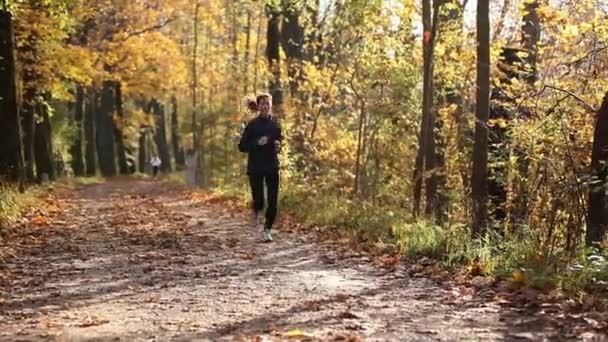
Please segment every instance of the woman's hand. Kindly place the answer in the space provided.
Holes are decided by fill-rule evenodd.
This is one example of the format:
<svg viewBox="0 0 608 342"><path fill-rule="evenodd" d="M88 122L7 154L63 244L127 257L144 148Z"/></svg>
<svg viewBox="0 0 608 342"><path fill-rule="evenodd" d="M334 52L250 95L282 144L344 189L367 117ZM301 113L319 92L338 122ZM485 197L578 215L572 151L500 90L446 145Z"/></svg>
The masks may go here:
<svg viewBox="0 0 608 342"><path fill-rule="evenodd" d="M257 142L259 146L263 146L267 144L268 142L268 137L266 136L262 136L264 137L259 138Z"/></svg>

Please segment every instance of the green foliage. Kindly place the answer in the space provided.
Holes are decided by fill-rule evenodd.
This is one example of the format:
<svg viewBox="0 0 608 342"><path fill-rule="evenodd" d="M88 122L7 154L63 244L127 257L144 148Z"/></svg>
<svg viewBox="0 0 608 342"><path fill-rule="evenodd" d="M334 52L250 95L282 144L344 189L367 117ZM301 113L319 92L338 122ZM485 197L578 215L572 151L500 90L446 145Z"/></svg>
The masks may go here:
<svg viewBox="0 0 608 342"><path fill-rule="evenodd" d="M394 243L398 253L411 257L426 256L434 258L441 258L445 253L447 248L446 244L447 240L446 232L443 228L424 221L415 221L411 223L403 223L399 224L393 228Z"/></svg>

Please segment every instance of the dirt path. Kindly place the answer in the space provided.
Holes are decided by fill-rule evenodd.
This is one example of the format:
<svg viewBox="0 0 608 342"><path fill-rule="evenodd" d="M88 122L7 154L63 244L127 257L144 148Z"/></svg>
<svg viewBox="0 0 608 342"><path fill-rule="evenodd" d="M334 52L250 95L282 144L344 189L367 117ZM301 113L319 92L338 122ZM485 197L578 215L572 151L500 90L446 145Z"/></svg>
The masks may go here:
<svg viewBox="0 0 608 342"><path fill-rule="evenodd" d="M173 340L178 341L274 341L305 333L309 340L363 341L531 340L538 341L552 339L558 334L557 325L545 318L503 308L496 303L484 303L450 289L441 289L428 280L409 277L404 270L389 272L373 265L368 257L353 255L349 257L339 256L332 246L318 244L300 233L278 230L273 244L260 243L260 233L249 228L242 217L216 206L203 207L191 201L182 191L149 181L124 180L80 188L59 195L66 211L14 251L3 266L5 279L0 288L0 340L15 341L45 340L74 341L120 340L155 341Z"/></svg>

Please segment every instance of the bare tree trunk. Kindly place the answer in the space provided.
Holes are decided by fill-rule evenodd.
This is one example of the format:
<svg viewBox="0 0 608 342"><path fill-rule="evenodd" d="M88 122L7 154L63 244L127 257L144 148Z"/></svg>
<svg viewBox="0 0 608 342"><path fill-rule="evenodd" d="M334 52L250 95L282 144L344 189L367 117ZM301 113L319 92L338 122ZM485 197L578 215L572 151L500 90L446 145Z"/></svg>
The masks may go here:
<svg viewBox="0 0 608 342"><path fill-rule="evenodd" d="M124 143L123 132L124 121L123 104L121 84L119 81L114 82L116 107L117 118L113 118L112 122L114 126L116 143L116 151L118 158L119 171L121 175L129 175L129 169L127 164L126 151Z"/></svg>
<svg viewBox="0 0 608 342"><path fill-rule="evenodd" d="M197 98L198 86L197 61L197 52L199 40L199 15L200 3L197 1L195 5L193 17L193 31L194 36L192 60L192 115L191 120L193 145L191 146L195 152L199 147L199 128L197 116L198 106ZM199 176L199 170L193 170L194 181L197 185L200 181ZM199 163L194 163L195 166L200 165ZM204 127L200 127L201 133Z"/></svg>
<svg viewBox="0 0 608 342"><path fill-rule="evenodd" d="M74 113L73 115L74 125L76 129L76 136L70 149L71 159L72 157L71 166L75 176L84 176L85 172L85 169L83 157L83 140L84 128L83 123L85 96L83 87L80 85L76 85L76 94L74 106Z"/></svg>
<svg viewBox="0 0 608 342"><path fill-rule="evenodd" d="M414 202L414 216L419 214L422 191L422 183L425 172L431 172L431 174L426 180L426 214L430 215L435 212L435 209L438 204L437 194L439 181L437 175L436 145L435 138L435 114L433 110L434 89L433 86L433 60L436 29L437 28L439 1L424 0L423 5L423 87L422 124L419 139L420 144L416 160L414 179L415 183Z"/></svg>
<svg viewBox="0 0 608 342"><path fill-rule="evenodd" d="M147 147L148 126L144 127L140 127L140 133L138 147L139 147L138 152L138 169L140 173L145 173L147 164L149 159L149 153Z"/></svg>
<svg viewBox="0 0 608 342"><path fill-rule="evenodd" d="M537 45L540 39L541 30L540 19L538 14L539 2L536 0L525 2L525 13L523 18L522 37L522 44L527 53L525 79L532 90L538 77L537 66ZM519 176L518 180L515 185L516 195L514 202L514 210L511 216L511 220L514 225L519 225L525 223L528 217L528 201L529 195L527 179L528 175L529 161L527 151L518 150L514 152L517 157L517 165Z"/></svg>
<svg viewBox="0 0 608 342"><path fill-rule="evenodd" d="M26 84L23 96L22 121L23 135L23 146L25 165L25 176L28 182L32 182L36 180L35 169L35 138L36 116L37 101L36 98L36 91L33 85L34 80L31 76L31 71L25 71L23 77L24 84Z"/></svg>
<svg viewBox="0 0 608 342"><path fill-rule="evenodd" d="M167 142L166 133L166 128L165 111L164 106L155 99L153 99L150 104L151 112L154 116L156 125L155 130L155 140L160 159L162 160L161 169L164 172L170 172L172 169L171 159Z"/></svg>
<svg viewBox="0 0 608 342"><path fill-rule="evenodd" d="M24 165L19 112L17 97L16 82L15 50L12 14L4 7L0 9L0 178L12 182L23 181L23 169Z"/></svg>
<svg viewBox="0 0 608 342"><path fill-rule="evenodd" d="M261 34L263 20L264 16L264 11L265 5L266 4L262 3L262 7L260 15L258 17L258 24L256 38L256 43L254 61L254 68L253 91L257 93L258 85L258 69L257 65L259 57L260 50Z"/></svg>
<svg viewBox="0 0 608 342"><path fill-rule="evenodd" d="M197 63L197 59L198 39L199 11L200 5L197 0L194 11L193 20L194 39L192 61L192 125L193 145L194 149L198 147L198 133L197 112L198 108L197 97L198 86Z"/></svg>
<svg viewBox="0 0 608 342"><path fill-rule="evenodd" d="M587 221L586 242L588 246L592 246L601 243L604 239L608 230L608 198L607 194L608 164L608 93L606 93L601 106L597 114L591 159L591 165L593 178L590 185L589 202Z"/></svg>
<svg viewBox="0 0 608 342"><path fill-rule="evenodd" d="M244 79L243 84L244 90L243 88L244 94L248 94L249 84L249 67L250 49L251 27L251 20L252 14L250 9L248 9L247 12L246 40L246 44L244 53L243 70L243 75Z"/></svg>
<svg viewBox="0 0 608 342"><path fill-rule="evenodd" d="M489 8L489 0L478 0L477 13L477 91L475 137L473 154L472 189L473 213L472 236L475 238L481 238L485 233L487 228L488 210L487 204L488 192L488 126L490 91L490 31Z"/></svg>
<svg viewBox="0 0 608 342"><path fill-rule="evenodd" d="M173 151L174 156L176 165L176 169L182 169L185 165L185 159L183 147L182 147L180 142L181 138L179 132L179 127L178 108L177 99L174 94L171 99L172 108L171 117L171 139Z"/></svg>
<svg viewBox="0 0 608 342"><path fill-rule="evenodd" d="M38 110L40 114L40 120L36 123L35 134L35 155L36 173L39 181L44 173L47 175L49 180L55 180L55 170L53 160L52 130L48 112L48 108L40 102Z"/></svg>
<svg viewBox="0 0 608 342"><path fill-rule="evenodd" d="M112 114L114 110L115 98L113 81L103 81L100 107L96 114L97 119L96 126L96 132L97 154L101 173L105 177L111 177L116 175L116 171L115 148L114 144L115 140L114 135L114 124L112 118Z"/></svg>
<svg viewBox="0 0 608 342"><path fill-rule="evenodd" d="M354 188L354 193L356 197L359 197L360 193L361 165L361 160L363 147L363 143L364 125L366 113L365 108L365 103L362 97L359 97L360 109L358 131L357 140L356 163L355 173Z"/></svg>
<svg viewBox="0 0 608 342"><path fill-rule="evenodd" d="M284 15L280 33L282 46L287 58L287 70L289 79L290 93L292 97L297 95L299 85L302 77L301 72L303 55L304 35L304 29L300 23L300 17L301 9L298 8L299 4L295 1L291 0L283 0Z"/></svg>
<svg viewBox="0 0 608 342"><path fill-rule="evenodd" d="M281 39L279 25L279 11L272 5L267 5L268 26L267 27L267 38L266 55L272 75L269 86L272 97L272 104L275 109L274 111L280 118L282 114L283 94L280 78L281 72L279 48Z"/></svg>
<svg viewBox="0 0 608 342"><path fill-rule="evenodd" d="M96 159L96 129L95 129L97 105L97 96L93 88L89 88L86 95L84 118L85 151L85 171L87 176L95 176L97 166Z"/></svg>

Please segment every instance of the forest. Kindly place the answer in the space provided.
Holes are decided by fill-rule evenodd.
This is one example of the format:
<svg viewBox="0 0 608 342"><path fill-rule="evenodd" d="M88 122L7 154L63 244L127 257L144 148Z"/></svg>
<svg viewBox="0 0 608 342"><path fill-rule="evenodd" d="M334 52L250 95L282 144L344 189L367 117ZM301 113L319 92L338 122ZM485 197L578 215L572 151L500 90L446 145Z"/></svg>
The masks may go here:
<svg viewBox="0 0 608 342"><path fill-rule="evenodd" d="M428 256L448 269L462 267L475 274L500 276L539 289L558 289L586 295L608 291L607 231L608 222L608 2L599 0L180 0L0 0L0 176L3 182L0 217L10 200L43 184L69 178L146 177L151 156L160 156L163 178L181 178L187 167L195 168L198 189L219 195L247 199L246 159L236 146L244 125L253 117L242 100L264 91L272 95L273 114L281 122L286 140L281 153L280 210L307 224L335 228L354 236L369 249L378 248L413 260Z"/></svg>

